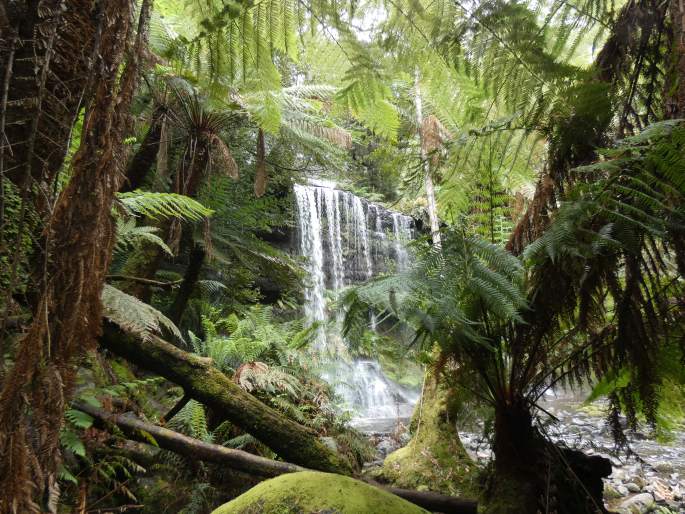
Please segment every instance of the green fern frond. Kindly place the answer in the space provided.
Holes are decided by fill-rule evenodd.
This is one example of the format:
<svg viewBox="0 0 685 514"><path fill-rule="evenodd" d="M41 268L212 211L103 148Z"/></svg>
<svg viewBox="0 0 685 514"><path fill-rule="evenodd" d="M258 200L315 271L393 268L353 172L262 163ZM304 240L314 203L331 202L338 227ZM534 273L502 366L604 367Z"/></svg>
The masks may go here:
<svg viewBox="0 0 685 514"><path fill-rule="evenodd" d="M124 292L106 283L102 292L103 313L106 318L121 327L122 329L146 340L150 339L156 334L161 334L163 330L168 330L178 341L183 341L183 337L175 324L155 308Z"/></svg>
<svg viewBox="0 0 685 514"><path fill-rule="evenodd" d="M192 198L174 193L164 193L137 191L127 193L117 193L118 202L130 216L146 216L154 219L161 218L176 218L184 220L197 222L205 219L212 215L213 211L208 209Z"/></svg>

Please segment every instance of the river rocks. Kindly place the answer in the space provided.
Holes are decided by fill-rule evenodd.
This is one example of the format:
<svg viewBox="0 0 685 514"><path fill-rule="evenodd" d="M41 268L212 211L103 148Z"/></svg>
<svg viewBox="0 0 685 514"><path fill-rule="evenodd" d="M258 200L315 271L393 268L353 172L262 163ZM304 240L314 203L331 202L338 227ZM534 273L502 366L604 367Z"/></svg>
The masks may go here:
<svg viewBox="0 0 685 514"><path fill-rule="evenodd" d="M669 462L658 462L652 466L654 467L654 468L657 472L662 473L669 473L673 472L673 465Z"/></svg>
<svg viewBox="0 0 685 514"><path fill-rule="evenodd" d="M641 487L637 485L637 484L633 482L628 482L630 483L625 484L625 488L631 493L637 493L641 491Z"/></svg>
<svg viewBox="0 0 685 514"><path fill-rule="evenodd" d="M607 500L614 500L622 497L621 493L617 490L614 486L607 482L604 486L604 498Z"/></svg>
<svg viewBox="0 0 685 514"><path fill-rule="evenodd" d="M622 514L641 514L651 512L656 505L654 498L650 493L641 493L624 500L619 507L619 512Z"/></svg>

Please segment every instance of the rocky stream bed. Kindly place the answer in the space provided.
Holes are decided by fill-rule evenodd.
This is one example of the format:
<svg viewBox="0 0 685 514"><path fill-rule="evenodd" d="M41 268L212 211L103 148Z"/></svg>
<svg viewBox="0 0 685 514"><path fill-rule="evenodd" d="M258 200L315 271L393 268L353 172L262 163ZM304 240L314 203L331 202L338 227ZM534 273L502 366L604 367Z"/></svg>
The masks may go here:
<svg viewBox="0 0 685 514"><path fill-rule="evenodd" d="M646 426L643 431L628 432L630 451L616 451L609 429L606 425L601 404L584 405L581 395L549 394L542 403L543 408L557 418L558 422L548 424L545 429L551 438L570 447L581 449L588 454L600 455L611 460L614 472L605 482L605 504L610 511L626 514L639 514L651 512L670 513L685 513L685 428L674 431L667 442L656 440ZM405 430L396 431L397 427L407 425L408 419L386 419L376 421L365 419L360 424L360 429L366 431L375 443L378 450L378 459L366 465L371 468L380 465L388 454L407 443L410 438ZM462 442L473 460L485 465L492 457L492 453L477 424L470 431L460 430Z"/></svg>

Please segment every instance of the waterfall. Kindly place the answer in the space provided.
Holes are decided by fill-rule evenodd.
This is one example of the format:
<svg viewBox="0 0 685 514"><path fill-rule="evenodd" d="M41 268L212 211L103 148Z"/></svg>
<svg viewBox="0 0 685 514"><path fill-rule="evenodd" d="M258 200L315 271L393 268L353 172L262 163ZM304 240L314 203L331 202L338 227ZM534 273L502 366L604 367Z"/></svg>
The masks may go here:
<svg viewBox="0 0 685 514"><path fill-rule="evenodd" d="M306 267L309 277L305 289L304 313L308 324L319 324L314 347L323 354L330 356L332 362L322 377L330 382L359 420L369 419L405 417L409 416L418 394L403 388L385 376L379 363L373 360L361 359L349 362L340 355L341 333L341 320L330 315L326 303L326 297L337 298L346 286L362 283L379 273L393 269L406 270L411 258L406 246L413 236L413 220L409 217L369 202L351 193L323 185L298 185L294 186L298 226L298 253L306 259ZM377 320L372 314L369 321L371 330L376 330Z"/></svg>

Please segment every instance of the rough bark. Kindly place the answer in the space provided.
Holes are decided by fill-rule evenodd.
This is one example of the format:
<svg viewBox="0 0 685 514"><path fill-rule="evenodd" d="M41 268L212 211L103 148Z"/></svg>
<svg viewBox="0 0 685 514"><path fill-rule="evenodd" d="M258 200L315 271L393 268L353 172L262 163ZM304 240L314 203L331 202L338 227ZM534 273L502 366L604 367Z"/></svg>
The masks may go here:
<svg viewBox="0 0 685 514"><path fill-rule="evenodd" d="M424 187L426 192L427 204L431 234L433 245L438 249L441 245L440 226L437 211L437 205L434 186L428 156L424 149L425 147L423 140L424 136L421 132L421 128L423 124L422 99L420 88L420 80L418 68L415 74L415 105L416 115L421 141L421 158L424 164Z"/></svg>
<svg viewBox="0 0 685 514"><path fill-rule="evenodd" d="M191 459L215 463L261 477L271 477L294 472L309 470L291 463L264 458L239 450L230 449L223 446L204 442L165 428L139 420L132 416L111 413L79 402L75 407L106 424L113 424L123 431L126 436L134 440L149 444L151 435L159 447L179 454ZM462 499L427 491L418 491L384 486L368 480L369 484L389 492L426 509L447 514L477 514L477 505L476 501Z"/></svg>
<svg viewBox="0 0 685 514"><path fill-rule="evenodd" d="M190 354L158 338L143 342L135 337L123 333L111 324L107 324L101 341L104 347L135 364L158 374L182 387L187 395L213 409L216 414L225 418L257 438L285 459L317 470L349 474L351 470L349 465L320 441L314 432L288 419L240 388L228 377L211 364L211 360Z"/></svg>
<svg viewBox="0 0 685 514"><path fill-rule="evenodd" d="M88 82L95 39L94 9L96 2L89 0L51 0L40 2L12 2L6 9L6 22L12 29L1 31L0 46L12 44L15 49L13 55L4 52L0 61L0 78L10 68L5 134L6 138L1 147L8 141L11 148L4 152L6 176L20 187L42 183L44 187L51 185L64 160L68 146L72 127L79 110L83 105L83 97Z"/></svg>
<svg viewBox="0 0 685 514"><path fill-rule="evenodd" d="M290 463L274 460L262 457L240 450L230 449L223 446L204 442L169 429L139 420L132 416L111 413L79 402L75 407L102 422L114 424L123 431L126 436L134 440L149 444L150 440L148 434L152 437L159 447L182 455L190 459L216 463L225 465L233 469L264 477L271 477L293 472L302 471L307 469Z"/></svg>
<svg viewBox="0 0 685 514"><path fill-rule="evenodd" d="M0 476L0 512L32 512L51 509L56 495L56 474L59 461L59 436L64 406L72 395L78 358L94 344L101 325L100 296L110 258L113 241L113 227L110 210L114 195L119 186L120 176L117 166L123 149L121 141L127 122L128 110L135 86L137 59L129 53L129 64L119 73L128 48L133 6L129 0L110 0L102 5L102 13L95 37L98 46L97 63L92 80L93 99L85 118L80 148L74 158L71 179L59 197L45 229L47 250L37 306L33 314L33 321L26 334L18 343L14 366L5 378L0 396ZM71 34L51 33L49 46L56 48L71 41ZM85 31L95 32L96 20L85 20ZM44 110L59 99L47 95ZM90 12L90 4L68 6ZM68 139L63 132L57 146L61 149ZM60 166L63 156L50 154ZM81 30L78 26L67 30ZM54 64L47 72L57 68Z"/></svg>
<svg viewBox="0 0 685 514"><path fill-rule="evenodd" d="M521 398L495 406L495 423L493 451L495 455L494 471L483 493L485 511L489 514L517 514L523 512L557 512L561 514L593 514L606 511L603 505L603 479L609 476L612 471L610 460L597 456L587 456L581 451L556 446L543 437L535 427L527 402Z"/></svg>

